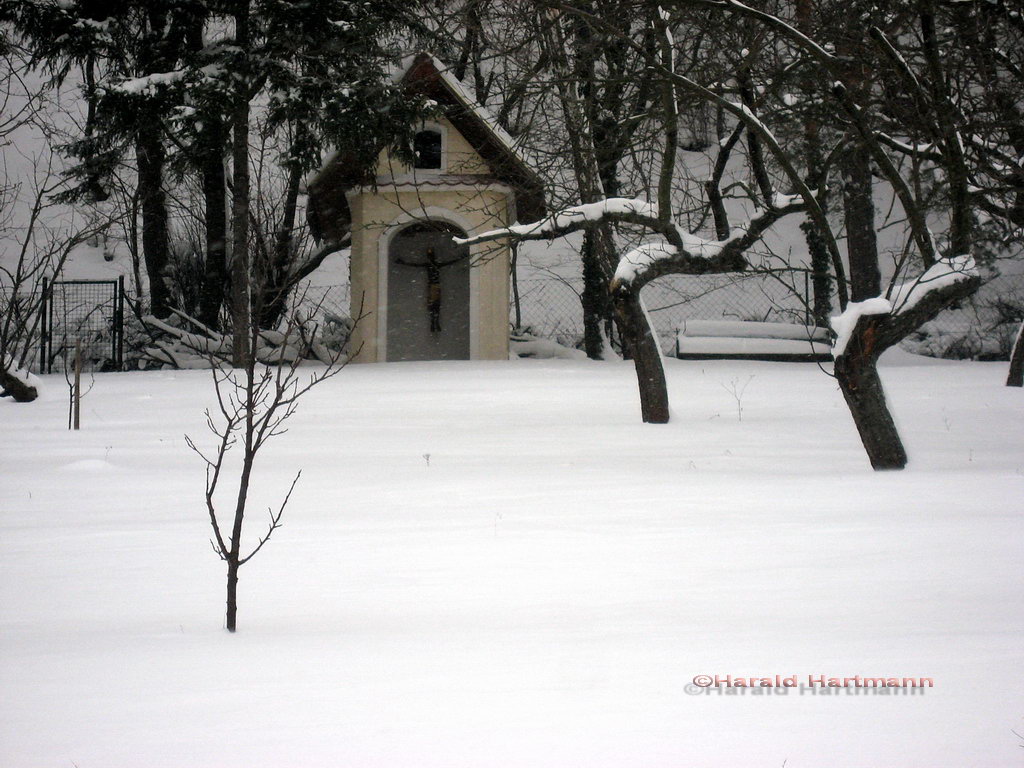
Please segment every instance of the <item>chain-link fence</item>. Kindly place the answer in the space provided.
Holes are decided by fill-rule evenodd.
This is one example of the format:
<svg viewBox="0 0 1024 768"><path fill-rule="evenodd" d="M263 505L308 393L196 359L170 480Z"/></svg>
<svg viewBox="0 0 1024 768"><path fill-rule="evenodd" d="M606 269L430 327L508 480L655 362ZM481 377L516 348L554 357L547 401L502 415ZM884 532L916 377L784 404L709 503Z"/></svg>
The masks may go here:
<svg viewBox="0 0 1024 768"><path fill-rule="evenodd" d="M674 352L676 336L688 320L740 320L811 324L810 283L802 272L761 273L757 272L691 276L667 276L644 287L643 298L666 353ZM50 293L38 323L25 322L25 328L34 328L32 347L39 351L29 362L31 371L49 372L71 366L76 346L80 346L84 370L119 370L123 365L124 286L122 281L57 281L41 289ZM1007 359L1024 310L1024 275L1001 275L988 280L978 293L919 329L902 344L908 350L929 356L974 359ZM510 324L534 334L572 348L580 346L583 338L582 281L553 277L518 280L518 304L512 296ZM325 343L341 345L351 329L352 310L349 284L309 286L291 295L291 307L313 318ZM15 304L32 313L39 307L39 296L24 295Z"/></svg>
<svg viewBox="0 0 1024 768"><path fill-rule="evenodd" d="M674 349L676 336L687 320L700 319L748 320L807 324L810 320L807 282L800 273L794 283L791 275L730 273L726 274L664 277L645 287L642 294L645 305L667 353ZM553 339L566 346L577 346L583 338L583 321L581 299L582 284L563 279L532 279L518 281L521 326L535 335Z"/></svg>
<svg viewBox="0 0 1024 768"><path fill-rule="evenodd" d="M804 271L788 271L771 273L759 272L663 277L643 288L643 299L667 354L674 352L676 336L688 320L737 320L805 324L813 324L811 287ZM903 343L907 349L931 356L982 359L1007 358L1016 328L1024 311L1024 276L999 276L987 282L975 296L942 314ZM514 294L512 298L510 322L529 332L570 347L580 347L583 338L582 281L551 276L518 280L518 316ZM310 287L295 297L296 304L314 313L328 331L338 322L351 317L349 285Z"/></svg>
<svg viewBox="0 0 1024 768"><path fill-rule="evenodd" d="M813 295L805 272L762 273L763 272L689 276L667 276L644 287L643 299L666 354L674 352L676 336L687 320L736 320L813 325ZM903 345L907 350L930 356L964 359L1007 359L1019 324L1024 316L1024 275L1001 275L988 280L976 294L952 309L947 310L909 337ZM568 280L551 278L520 280L519 289L521 325L535 335L555 340L566 346L580 346L583 336L582 306L580 299L582 284ZM840 311L833 301L833 315Z"/></svg>
<svg viewBox="0 0 1024 768"><path fill-rule="evenodd" d="M290 307L292 311L298 310L307 315L311 315L316 319L331 322L347 321L351 314L350 288L348 284L327 286L306 286L295 291L290 297Z"/></svg>
<svg viewBox="0 0 1024 768"><path fill-rule="evenodd" d="M730 319L805 323L808 319L805 297L808 289L801 276L798 285L789 284L777 277L760 274L728 274L704 276L674 276L661 279L647 286L643 294L645 303L668 352L674 345L675 335L688 319ZM583 338L583 320L580 296L582 285L569 280L552 277L517 281L520 326L534 335L555 340L566 346L577 346ZM293 296L293 305L327 323L349 317L351 311L349 285L311 286ZM515 325L516 311L513 296L510 323Z"/></svg>

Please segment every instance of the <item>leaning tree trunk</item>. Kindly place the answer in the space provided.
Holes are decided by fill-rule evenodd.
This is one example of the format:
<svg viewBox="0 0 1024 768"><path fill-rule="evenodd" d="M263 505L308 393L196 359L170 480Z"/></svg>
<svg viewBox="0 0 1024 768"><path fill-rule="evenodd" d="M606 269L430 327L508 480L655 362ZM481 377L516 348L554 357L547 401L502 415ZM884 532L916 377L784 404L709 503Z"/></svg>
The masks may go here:
<svg viewBox="0 0 1024 768"><path fill-rule="evenodd" d="M4 366L0 366L0 394L5 395L9 395L17 402L24 403L34 401L38 396L38 392L36 388L29 385L16 376L10 373Z"/></svg>
<svg viewBox="0 0 1024 768"><path fill-rule="evenodd" d="M933 289L920 298L910 307L896 313L860 315L843 350L835 357L835 374L873 468L878 469L901 469L907 464L907 456L887 404L877 369L877 360L885 350L897 344L948 306L974 293L980 284L979 276L974 272L963 275L955 281Z"/></svg>
<svg viewBox="0 0 1024 768"><path fill-rule="evenodd" d="M642 418L644 423L663 424L670 420L667 386L659 343L643 309L638 292L620 287L614 298L615 308L625 337L624 341L633 351L633 359L638 381Z"/></svg>
<svg viewBox="0 0 1024 768"><path fill-rule="evenodd" d="M859 322L845 352L835 360L835 374L871 464L874 470L903 469L907 462L907 455L888 407L877 367L878 354L872 347L874 327Z"/></svg>
<svg viewBox="0 0 1024 768"><path fill-rule="evenodd" d="M903 469L907 462L907 455L888 407L877 367L877 360L886 347L879 342L880 319L879 315L866 315L859 319L842 354L835 358L834 371L871 464L875 470ZM878 296L882 292L874 217L870 156L863 146L856 144L849 148L844 159L843 200L847 237L847 249L850 266L850 282L851 300L858 302Z"/></svg>
<svg viewBox="0 0 1024 768"><path fill-rule="evenodd" d="M1009 370L1006 385L1009 386L1020 387L1024 386L1024 322L1023 320L1018 331L1011 355Z"/></svg>

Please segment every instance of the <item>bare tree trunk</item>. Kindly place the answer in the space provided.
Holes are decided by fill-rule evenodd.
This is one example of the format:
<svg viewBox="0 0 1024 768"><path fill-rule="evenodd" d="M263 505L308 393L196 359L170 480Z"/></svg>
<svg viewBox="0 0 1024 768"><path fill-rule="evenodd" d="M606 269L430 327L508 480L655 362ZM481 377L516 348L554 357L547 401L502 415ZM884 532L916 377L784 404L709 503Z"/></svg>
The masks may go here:
<svg viewBox="0 0 1024 768"><path fill-rule="evenodd" d="M1024 320L1022 322L1016 337L1011 356L1007 381L1006 386L1020 387L1024 386Z"/></svg>
<svg viewBox="0 0 1024 768"><path fill-rule="evenodd" d="M242 563L241 552L241 541L248 494L259 435L254 424L254 409L256 385L255 362L251 357L246 363L246 379L244 391L245 403L243 442L243 460L228 551L225 558L227 563L227 584L226 627L230 633L236 630L238 571Z"/></svg>
<svg viewBox="0 0 1024 768"><path fill-rule="evenodd" d="M225 149L227 141L227 128L222 110L208 109L201 115L201 125L195 145L197 166L205 205L205 249L204 272L199 301L198 318L208 329L220 330L220 313L225 301L228 284L228 256L227 179L225 164ZM187 31L188 46L192 54L201 60L206 56L206 41L204 35L205 18L196 16Z"/></svg>
<svg viewBox="0 0 1024 768"><path fill-rule="evenodd" d="M844 351L835 361L835 375L847 403L872 467L877 470L905 468L907 455L887 404L883 387L877 371L877 358L885 348L878 344L878 317L868 316L860 319ZM863 144L856 142L848 148L843 159L843 204L847 238L851 301L859 302L880 296L881 280L872 188L871 154Z"/></svg>
<svg viewBox="0 0 1024 768"><path fill-rule="evenodd" d="M241 72L238 76L232 111L232 156L233 170L232 229L232 301L233 343L233 364L237 367L245 367L250 356L251 291L251 279L248 246L248 220L250 203L249 152L249 122L250 110L247 73ZM245 55L249 52L249 1L244 0L235 15L236 43Z"/></svg>
<svg viewBox="0 0 1024 768"><path fill-rule="evenodd" d="M935 116L943 139L946 162L944 168L949 186L950 206L950 222L949 243L953 256L969 254L972 246L973 210L970 193L970 175L965 163L962 139L957 130L956 119L957 110L950 98L947 83L947 74L943 68L943 53L939 42L935 16L936 8L935 2L923 2L920 7L920 23L925 54L930 74L931 95L935 106Z"/></svg>
<svg viewBox="0 0 1024 768"><path fill-rule="evenodd" d="M229 632L236 632L237 606L237 595L238 573L239 568L237 558L228 561L227 570L226 620L226 627Z"/></svg>
<svg viewBox="0 0 1024 768"><path fill-rule="evenodd" d="M887 405L885 395L877 370L877 359L871 355L851 354L835 360L835 372L842 392L847 403L864 447L874 470L903 469L907 462L907 455Z"/></svg>
<svg viewBox="0 0 1024 768"><path fill-rule="evenodd" d="M609 276L605 264L600 241L601 233L592 229L584 233L582 257L583 291L581 297L584 325L584 350L590 359L600 360L604 357L607 322L612 312L611 302L608 293Z"/></svg>
<svg viewBox="0 0 1024 768"><path fill-rule="evenodd" d="M256 270L260 292L254 302L261 329L276 329L285 313L287 297L293 285L290 278L298 197L302 178L301 167L296 163L290 168L281 220L274 242L270 264L264 269ZM305 128L301 125L296 128L297 136L301 136Z"/></svg>
<svg viewBox="0 0 1024 768"><path fill-rule="evenodd" d="M828 328L832 309L832 282L830 274L831 260L827 244L817 224L811 217L800 225L804 234L810 258L812 297L810 307L815 325ZM822 175L819 169L823 167L822 151L819 124L813 117L805 117L803 123L803 132L806 149L805 160L808 171L808 187L817 188L820 184ZM797 0L796 9L797 17L802 29L806 32L811 20L811 10L810 0ZM823 194L819 202L823 210L827 210L827 197Z"/></svg>
<svg viewBox="0 0 1024 768"><path fill-rule="evenodd" d="M168 214L163 186L163 174L166 163L166 153L163 143L162 120L165 116L159 113L160 107L147 103L138 118L135 142L138 171L138 189L142 215L142 250L150 285L150 311L157 318L169 317L172 299L165 277L169 258L168 233ZM165 34L170 25L166 13L162 8L146 8L146 30L140 65L141 72L148 75L165 72L172 68L173 57L168 54Z"/></svg>
<svg viewBox="0 0 1024 768"><path fill-rule="evenodd" d="M168 264L168 240L166 200L163 186L164 148L161 141L159 120L154 115L152 120L143 121L136 138L136 148L139 192L142 214L142 240L143 254L150 286L151 313L159 319L170 315L171 295L165 279L165 274Z"/></svg>
<svg viewBox="0 0 1024 768"><path fill-rule="evenodd" d="M81 371L82 367L81 350L81 340L76 338L74 365L73 402L73 430L78 431L80 427L81 382Z"/></svg>
<svg viewBox="0 0 1024 768"><path fill-rule="evenodd" d="M209 328L217 331L220 326L219 318L228 282L227 255L228 228L227 223L226 180L224 157L225 130L222 119L218 115L210 114L205 116L199 140L200 148L200 172L205 205L206 243L206 254L199 317L200 321Z"/></svg>
<svg viewBox="0 0 1024 768"><path fill-rule="evenodd" d="M814 323L820 327L827 328L833 307L831 298L833 285L830 272L831 261L826 245L818 230L815 222L808 220L801 224L809 251L811 272L811 310Z"/></svg>
<svg viewBox="0 0 1024 768"><path fill-rule="evenodd" d="M867 316L860 319L845 350L835 361L834 371L840 388L847 403L872 467L877 470L904 468L907 461L907 455L886 402L885 394L877 369L877 360L884 348L878 346L878 317ZM870 155L860 144L851 146L844 160L843 201L847 235L851 300L857 302L880 296L881 280L874 216Z"/></svg>
<svg viewBox="0 0 1024 768"><path fill-rule="evenodd" d="M517 268L519 247L517 242L510 243L510 276L515 320L514 327L517 332L521 329L522 319L521 300L518 283L518 270Z"/></svg>
<svg viewBox="0 0 1024 768"><path fill-rule="evenodd" d="M843 196L849 265L851 300L857 302L879 296L881 292L881 279L875 222L875 213L872 191L871 159L868 151L858 143L849 148L843 162Z"/></svg>
<svg viewBox="0 0 1024 768"><path fill-rule="evenodd" d="M596 65L595 51L591 33L587 25L576 21L569 30L571 38L566 36L559 22L544 28L541 38L555 68L559 98L570 146L573 169L581 202L590 203L607 197L599 156L599 145L595 132L598 128L593 118L596 112L594 72ZM601 326L612 317L612 308L608 299L608 282L616 262L610 229L585 231L582 258L584 287L581 299L584 318L584 348L590 359L603 359L604 344ZM610 159L605 158L605 176L614 176L614 169L609 173ZM570 49L574 55L571 62L569 57ZM629 336L623 327L623 337Z"/></svg>
<svg viewBox="0 0 1024 768"><path fill-rule="evenodd" d="M615 306L621 325L626 332L633 348L633 359L637 377L643 422L654 424L668 423L670 416L666 381L659 343L645 315L638 293L631 289L624 289L615 295Z"/></svg>

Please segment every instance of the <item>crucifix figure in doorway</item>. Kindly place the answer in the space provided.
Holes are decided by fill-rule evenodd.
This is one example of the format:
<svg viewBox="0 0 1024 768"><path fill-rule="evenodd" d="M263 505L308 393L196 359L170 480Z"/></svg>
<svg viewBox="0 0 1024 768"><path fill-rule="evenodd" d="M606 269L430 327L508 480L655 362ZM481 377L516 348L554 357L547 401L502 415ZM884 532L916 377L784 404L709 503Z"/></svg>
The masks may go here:
<svg viewBox="0 0 1024 768"><path fill-rule="evenodd" d="M407 261L399 257L395 257L395 262L404 266L422 268L426 270L427 283L426 304L430 322L430 332L435 333L441 331L440 317L441 309L441 269L459 261L462 257L458 257L444 261L439 261L433 248L427 248L425 262L415 262Z"/></svg>

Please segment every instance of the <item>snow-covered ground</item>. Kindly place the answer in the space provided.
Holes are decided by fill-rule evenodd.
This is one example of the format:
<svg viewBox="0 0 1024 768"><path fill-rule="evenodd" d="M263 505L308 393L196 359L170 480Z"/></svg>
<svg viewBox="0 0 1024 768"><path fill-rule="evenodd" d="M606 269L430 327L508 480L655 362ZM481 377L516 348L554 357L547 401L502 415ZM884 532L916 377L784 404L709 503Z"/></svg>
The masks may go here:
<svg viewBox="0 0 1024 768"><path fill-rule="evenodd" d="M0 401L0 763L4 767L506 766L951 767L1021 765L1024 725L1024 399L1002 385L1006 364L936 362L895 353L882 372L912 459L904 473L872 474L837 388L815 365L670 361L674 416L669 426L642 426L630 365L581 361L392 364L349 368L304 399L288 431L260 455L249 526L256 533L298 469L304 470L281 530L242 572L238 634L223 631L223 567L209 548L199 460L184 445L185 432L209 446L202 413L213 395L206 372L99 374L83 405L82 432L68 432L63 378L44 377L45 399L29 406ZM690 681L698 675L928 677L935 686L910 694L849 689L758 693L697 688Z"/></svg>

